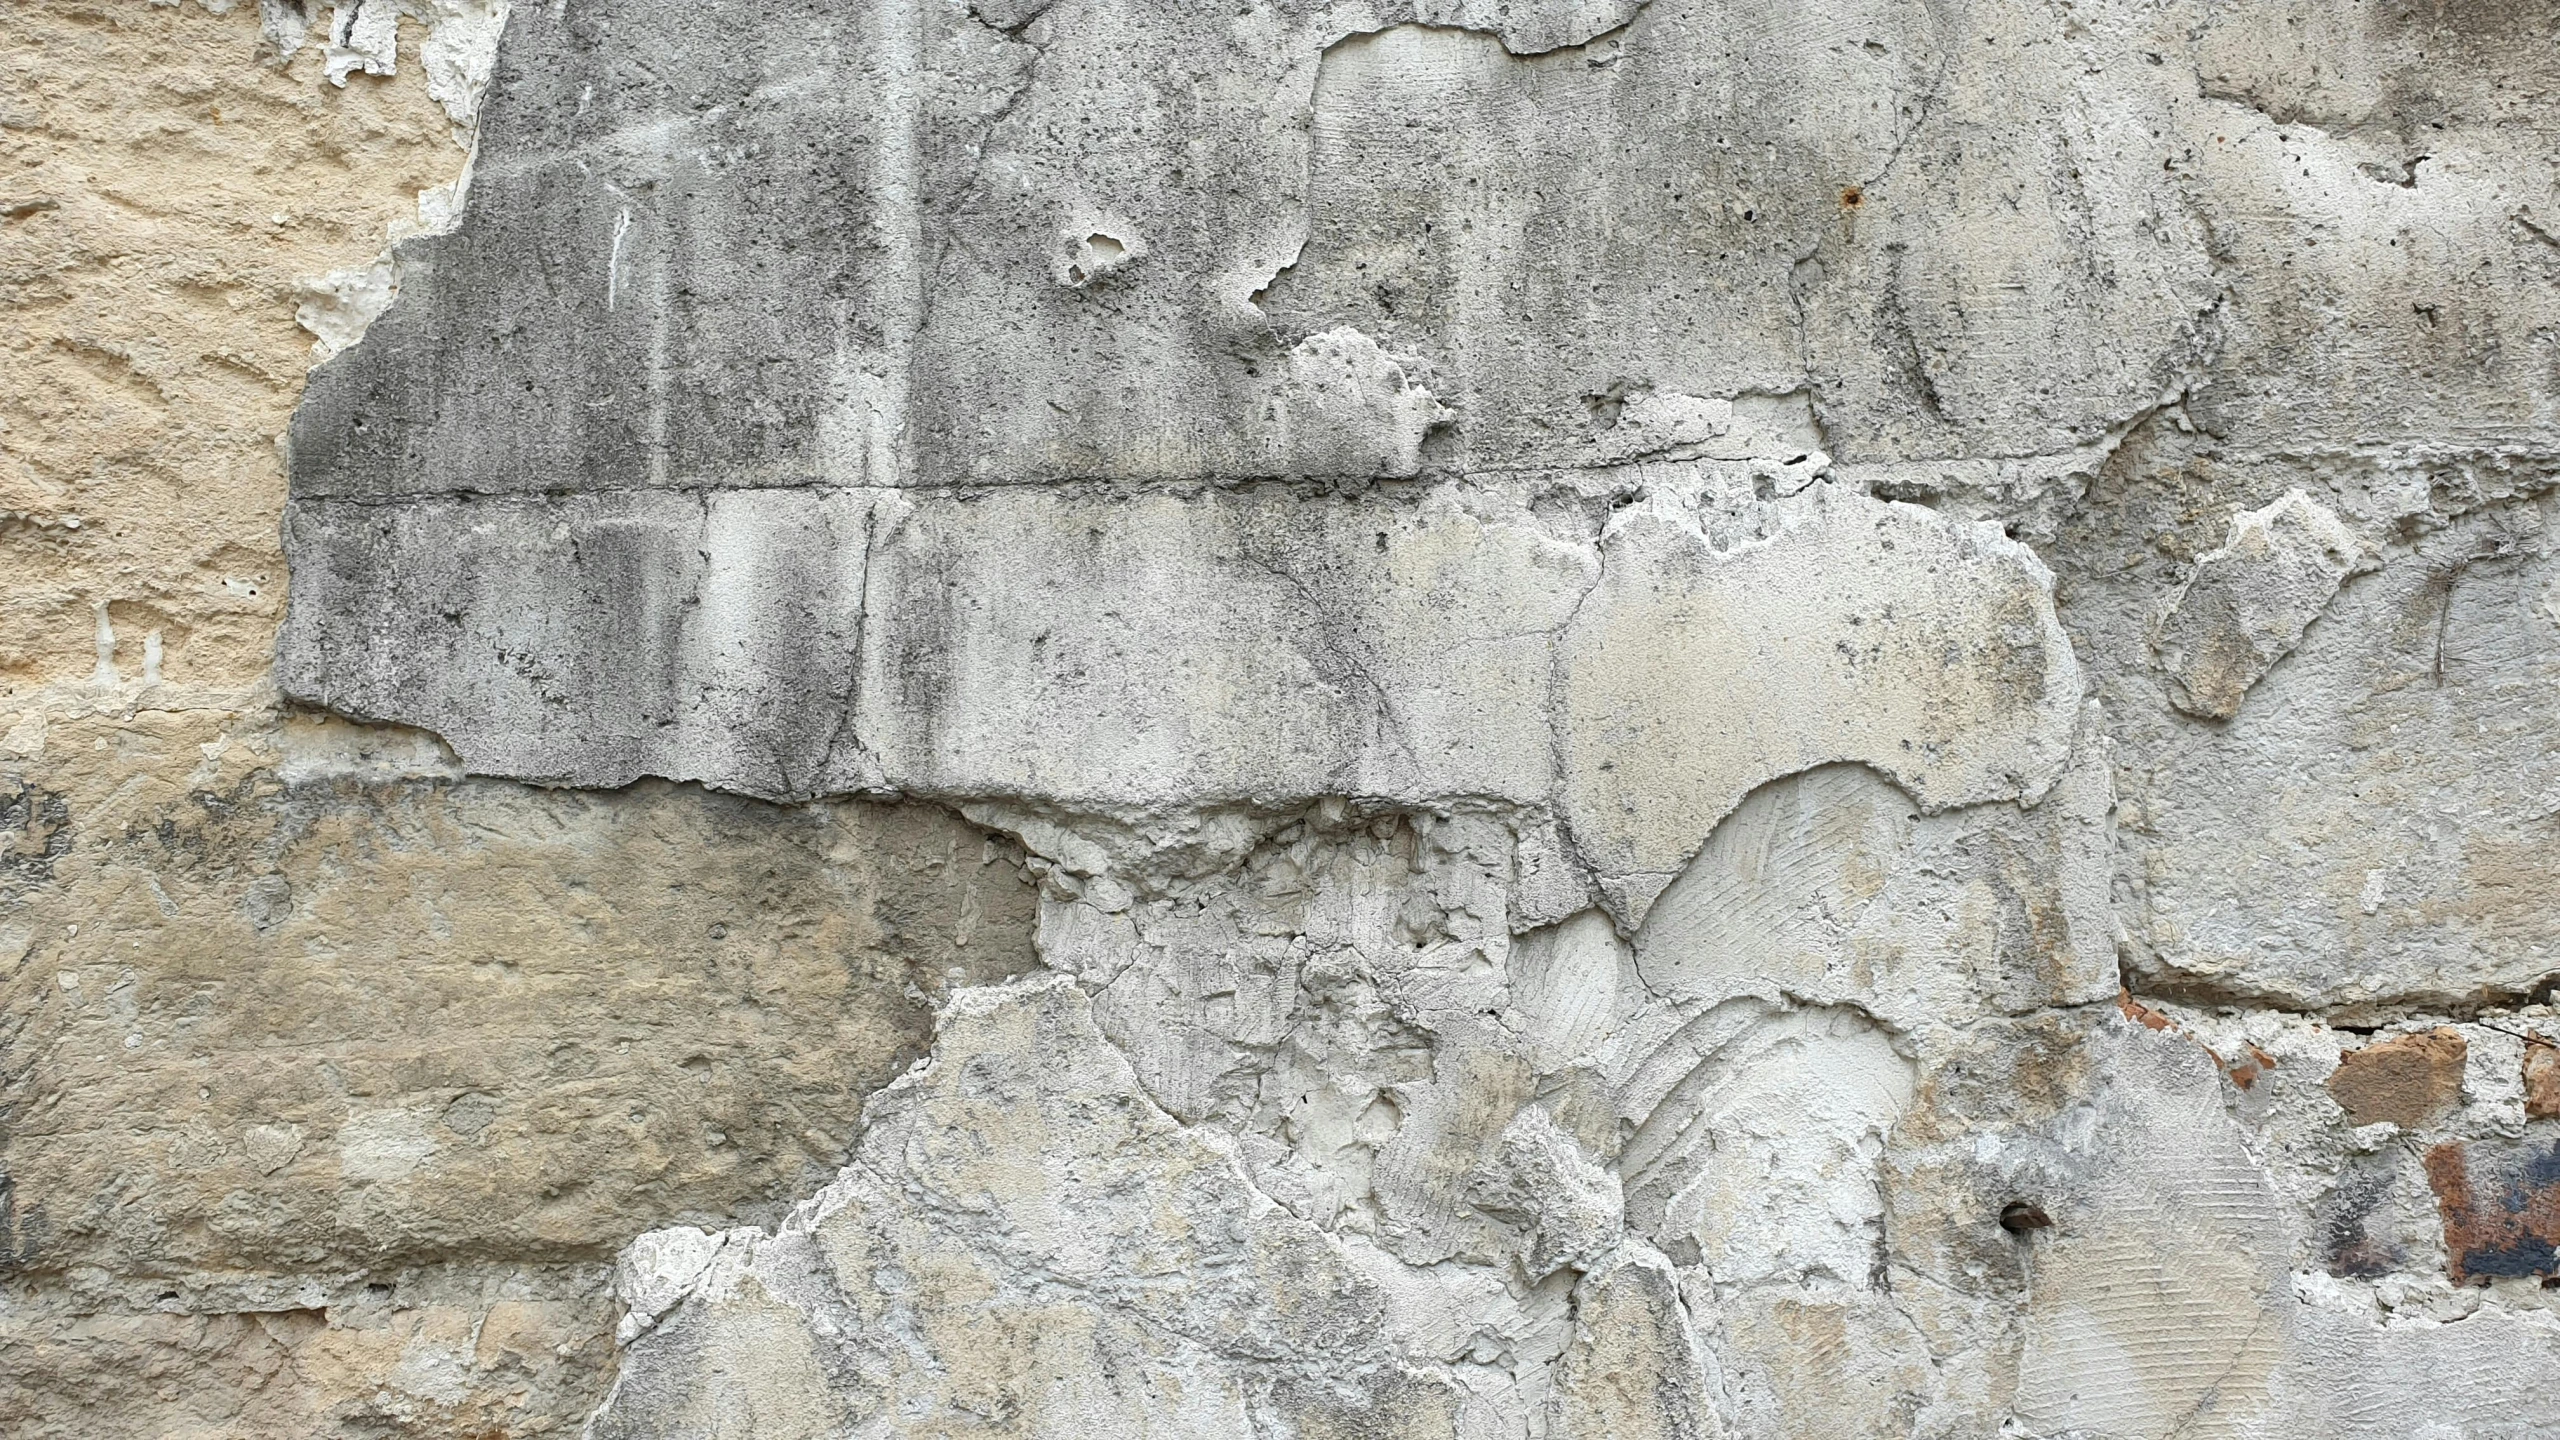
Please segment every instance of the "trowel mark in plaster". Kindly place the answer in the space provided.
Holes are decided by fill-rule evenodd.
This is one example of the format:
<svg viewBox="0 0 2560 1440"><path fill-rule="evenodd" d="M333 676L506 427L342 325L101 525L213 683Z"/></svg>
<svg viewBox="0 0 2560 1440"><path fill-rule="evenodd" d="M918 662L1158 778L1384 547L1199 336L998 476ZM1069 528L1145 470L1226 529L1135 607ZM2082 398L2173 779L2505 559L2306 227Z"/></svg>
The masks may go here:
<svg viewBox="0 0 2560 1440"><path fill-rule="evenodd" d="M1885 1135L1912 1102L1917 1069L1870 1018L1851 1007L1790 1008L1746 999L1714 1008L1672 1035L1635 1070L1621 1101L1621 1115L1635 1127L1617 1164L1626 1186L1628 1222L1683 1265L1703 1265L1721 1286L1829 1277L1857 1289L1873 1288L1883 1264L1883 1202L1875 1171Z"/></svg>
<svg viewBox="0 0 2560 1440"><path fill-rule="evenodd" d="M2270 1380L2286 1351L2289 1237L2267 1178L2229 1117L2214 1060L2202 1046L2145 1029L2128 1027L2113 1038L2105 1081L2080 1109L2081 1136L2066 1148L2107 1161L2084 1172L2073 1216L2035 1246L2014 1406L2019 1420L2043 1433L2167 1436L2245 1435L2272 1398Z"/></svg>
<svg viewBox="0 0 2560 1440"><path fill-rule="evenodd" d="M398 26L403 7L394 0L358 0L333 9L326 50L324 76L331 85L343 87L351 73L384 76L395 74Z"/></svg>
<svg viewBox="0 0 2560 1440"><path fill-rule="evenodd" d="M1848 958L1844 952L1866 909L1884 893L1912 841L1919 808L1907 794L1866 765L1827 765L1762 785L1719 822L1686 870L1662 893L1636 940L1635 965L1654 994L1719 1002L1745 994L1818 993Z"/></svg>

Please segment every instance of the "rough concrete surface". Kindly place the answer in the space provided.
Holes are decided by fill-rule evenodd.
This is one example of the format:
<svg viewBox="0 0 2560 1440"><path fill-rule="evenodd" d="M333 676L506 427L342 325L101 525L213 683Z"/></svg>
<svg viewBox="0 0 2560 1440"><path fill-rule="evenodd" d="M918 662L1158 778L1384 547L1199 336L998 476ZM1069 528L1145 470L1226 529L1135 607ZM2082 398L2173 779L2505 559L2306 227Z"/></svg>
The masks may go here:
<svg viewBox="0 0 2560 1440"><path fill-rule="evenodd" d="M32 1435L1191 1437L1532 1440L2538 1436L2560 1431L2560 293L2560 8L2546 0L2068 0L1315 0L1205 7L1148 0L35 1L0 20L0 263L9 291L0 427L0 1431Z"/></svg>

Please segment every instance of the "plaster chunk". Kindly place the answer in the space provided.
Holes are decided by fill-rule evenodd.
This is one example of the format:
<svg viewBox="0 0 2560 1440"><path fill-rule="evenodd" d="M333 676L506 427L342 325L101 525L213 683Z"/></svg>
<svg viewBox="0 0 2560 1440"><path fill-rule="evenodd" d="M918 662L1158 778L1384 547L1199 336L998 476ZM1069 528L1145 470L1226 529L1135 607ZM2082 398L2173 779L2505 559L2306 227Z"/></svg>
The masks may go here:
<svg viewBox="0 0 2560 1440"><path fill-rule="evenodd" d="M1528 1256L1528 1274L1540 1281L1569 1265L1578 1270L1593 1270L1616 1249L1623 1233L1621 1186L1542 1110L1524 1107L1502 1131L1496 1163L1468 1189L1468 1204L1487 1213L1524 1215L1537 1241Z"/></svg>
<svg viewBox="0 0 2560 1440"><path fill-rule="evenodd" d="M1619 523L1607 541L1603 578L1564 639L1563 807L1619 915L1636 925L1717 825L1751 789L1771 779L1831 762L1859 760L1890 776L1927 808L2041 795L2060 774L2078 706L2078 666L2052 615L2048 576L2031 552L2000 537L1905 506L1818 491L1780 512L1774 536L1722 552L1680 517L1649 509Z"/></svg>
<svg viewBox="0 0 2560 1440"><path fill-rule="evenodd" d="M363 266L340 270L304 283L302 300L296 311L296 322L314 335L313 354L324 360L360 340L366 328L392 301L396 294L395 271L387 255Z"/></svg>
<svg viewBox="0 0 2560 1440"><path fill-rule="evenodd" d="M689 1225L648 1232L631 1241L617 1258L614 1288L626 1311L616 1338L627 1344L685 1297L718 1257L726 1238Z"/></svg>
<svg viewBox="0 0 2560 1440"><path fill-rule="evenodd" d="M1701 453L1732 433L1735 427L1734 405L1728 400L1645 391L1622 400L1594 439L1596 457L1605 462L1619 462L1656 455L1670 456Z"/></svg>
<svg viewBox="0 0 2560 1440"><path fill-rule="evenodd" d="M2224 546L2197 558L2196 571L2161 625L2157 645L2178 708L2203 718L2227 719L2237 712L2244 695L2279 660L2289 654L2364 556L2361 544L2337 517L2297 488L2261 510L2235 513Z"/></svg>
<svg viewBox="0 0 2560 1440"><path fill-rule="evenodd" d="M334 84L343 85L350 74L387 75L396 73L397 28L402 8L395 0L356 0L334 8L330 22L330 37L325 61L327 78Z"/></svg>
<svg viewBox="0 0 2560 1440"><path fill-rule="evenodd" d="M1279 398L1286 474L1407 478L1419 470L1421 444L1427 432L1451 419L1451 412L1421 386L1409 380L1404 367L1359 330L1345 327L1309 336L1290 351L1287 378Z"/></svg>
<svg viewBox="0 0 2560 1440"><path fill-rule="evenodd" d="M1256 1195L1229 1150L1187 1130L1147 1099L1072 981L1056 977L961 995L945 1012L935 1056L876 1098L856 1162L774 1234L750 1241L735 1267L707 1269L672 1315L632 1345L618 1389L593 1423L600 1436L679 1435L727 1417L769 1428L823 1415L828 1425L964 1423L995 1410L1034 1434L1120 1432L1137 1423L1188 1433L1250 1433L1262 1417L1327 1408L1279 1383L1309 1358L1323 1356L1331 1388L1392 1406L1400 1370L1378 1336L1379 1298L1335 1242ZM833 1391L824 1374L861 1376L856 1392Z"/></svg>

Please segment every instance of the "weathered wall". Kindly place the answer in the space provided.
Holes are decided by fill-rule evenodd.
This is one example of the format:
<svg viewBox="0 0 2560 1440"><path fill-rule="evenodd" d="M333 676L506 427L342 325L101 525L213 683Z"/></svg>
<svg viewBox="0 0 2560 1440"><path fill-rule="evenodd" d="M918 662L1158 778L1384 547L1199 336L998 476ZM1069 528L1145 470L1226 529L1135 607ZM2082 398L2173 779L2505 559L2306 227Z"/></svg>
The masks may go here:
<svg viewBox="0 0 2560 1440"><path fill-rule="evenodd" d="M300 11L37 10L8 123L35 179L4 222L23 313L6 543L30 575L7 623L8 1263L6 1405L52 1431L1379 1437L2536 1435L2560 1430L2559 890L2560 574L2544 530L2560 459L2560 7L2522 4L1319 4L570 2L498 11L364 0L302 31Z"/></svg>
<svg viewBox="0 0 2560 1440"><path fill-rule="evenodd" d="M611 1259L627 1235L676 1219L775 1218L845 1161L866 1096L922 1051L936 994L1029 965L1031 904L1016 850L939 811L849 802L791 809L659 783L595 795L466 778L434 739L284 708L266 678L284 594L282 437L316 344L383 288L379 251L462 175L467 152L437 95L430 35L468 36L469 12L430 31L399 18L396 73L329 83L328 15L285 62L255 7L41 4L5 17L0 252L9 290L0 424L0 995L0 1431L62 1437L573 1434L612 1377Z"/></svg>

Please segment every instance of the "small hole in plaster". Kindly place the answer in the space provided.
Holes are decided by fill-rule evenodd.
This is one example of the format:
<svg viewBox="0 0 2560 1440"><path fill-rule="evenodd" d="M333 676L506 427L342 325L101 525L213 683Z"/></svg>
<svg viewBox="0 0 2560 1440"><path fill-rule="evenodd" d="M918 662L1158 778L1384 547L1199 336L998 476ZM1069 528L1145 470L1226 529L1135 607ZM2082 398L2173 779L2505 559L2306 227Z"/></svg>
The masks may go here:
<svg viewBox="0 0 2560 1440"><path fill-rule="evenodd" d="M2024 1235L2031 1231L2050 1228L2054 1222L2038 1205L2018 1200L2003 1207L1998 1221L2003 1228L2013 1235Z"/></svg>

